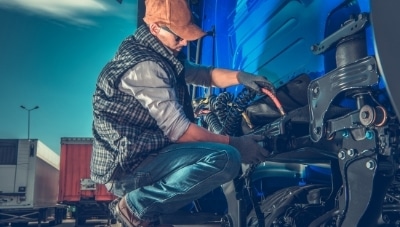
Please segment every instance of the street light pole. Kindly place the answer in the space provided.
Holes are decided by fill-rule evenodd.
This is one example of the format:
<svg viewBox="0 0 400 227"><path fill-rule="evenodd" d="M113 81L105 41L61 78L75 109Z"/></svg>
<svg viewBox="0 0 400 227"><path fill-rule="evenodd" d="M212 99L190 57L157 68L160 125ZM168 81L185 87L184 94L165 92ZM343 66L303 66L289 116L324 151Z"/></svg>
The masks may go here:
<svg viewBox="0 0 400 227"><path fill-rule="evenodd" d="M28 142L30 139L30 113L31 111L39 108L39 106L36 106L32 108L26 108L25 106L21 105L20 107L28 112Z"/></svg>

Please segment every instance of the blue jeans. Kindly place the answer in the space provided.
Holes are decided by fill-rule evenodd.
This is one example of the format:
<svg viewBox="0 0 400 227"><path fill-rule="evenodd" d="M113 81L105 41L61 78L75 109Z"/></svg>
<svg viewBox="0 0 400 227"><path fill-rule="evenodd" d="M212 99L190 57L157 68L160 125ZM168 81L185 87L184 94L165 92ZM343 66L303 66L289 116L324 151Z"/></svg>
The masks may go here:
<svg viewBox="0 0 400 227"><path fill-rule="evenodd" d="M182 207L199 198L216 188L231 180L237 176L241 167L241 159L240 154L234 147L224 144L204 142L174 144L166 147L158 154L151 155L143 161L139 167L131 174L125 174L111 184L106 185L109 190L116 195L121 197L125 195L127 204L130 209L138 218L148 221L153 221L157 220L160 214L174 212Z"/></svg>

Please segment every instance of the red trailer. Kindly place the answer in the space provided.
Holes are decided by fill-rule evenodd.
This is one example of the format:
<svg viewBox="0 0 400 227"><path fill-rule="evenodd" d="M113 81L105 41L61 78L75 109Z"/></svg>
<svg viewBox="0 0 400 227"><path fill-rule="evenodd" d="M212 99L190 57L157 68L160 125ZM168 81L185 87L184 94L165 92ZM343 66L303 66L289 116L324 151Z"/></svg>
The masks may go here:
<svg viewBox="0 0 400 227"><path fill-rule="evenodd" d="M59 203L69 205L72 211L72 215L75 219L76 226L84 224L89 219L108 219L109 222L113 223L117 222L112 217L108 209L108 204L115 199L114 195L108 192L104 185L97 184L90 179L90 163L93 139L91 138L79 138L61 137L60 168L59 195L58 200Z"/></svg>

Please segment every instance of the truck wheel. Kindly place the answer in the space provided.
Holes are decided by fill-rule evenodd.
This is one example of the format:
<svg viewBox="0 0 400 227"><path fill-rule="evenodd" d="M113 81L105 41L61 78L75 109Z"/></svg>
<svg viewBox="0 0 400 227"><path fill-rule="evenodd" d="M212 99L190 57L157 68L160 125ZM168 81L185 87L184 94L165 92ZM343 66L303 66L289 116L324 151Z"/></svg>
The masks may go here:
<svg viewBox="0 0 400 227"><path fill-rule="evenodd" d="M308 185L304 186L295 186L279 190L260 202L260 210L263 216L264 225L265 227L280 226L308 226L314 220L330 210L321 203L331 194L331 187L320 185ZM259 220L254 207L247 217L247 227L258 227Z"/></svg>
<svg viewBox="0 0 400 227"><path fill-rule="evenodd" d="M28 222L20 222L18 223L11 223L11 226L14 227L27 227L28 226Z"/></svg>
<svg viewBox="0 0 400 227"><path fill-rule="evenodd" d="M113 224L117 224L117 220L114 218L112 219L111 219L110 223Z"/></svg>
<svg viewBox="0 0 400 227"><path fill-rule="evenodd" d="M55 225L62 224L62 222L65 217L66 209L56 209L55 212Z"/></svg>
<svg viewBox="0 0 400 227"><path fill-rule="evenodd" d="M85 225L86 221L86 218L78 218L77 220L77 224L80 225Z"/></svg>
<svg viewBox="0 0 400 227"><path fill-rule="evenodd" d="M62 224L63 220L63 217L60 217L56 219L56 224L59 225L57 224Z"/></svg>
<svg viewBox="0 0 400 227"><path fill-rule="evenodd" d="M57 224L56 221L57 220L51 220L50 222L49 220L48 226L55 226Z"/></svg>

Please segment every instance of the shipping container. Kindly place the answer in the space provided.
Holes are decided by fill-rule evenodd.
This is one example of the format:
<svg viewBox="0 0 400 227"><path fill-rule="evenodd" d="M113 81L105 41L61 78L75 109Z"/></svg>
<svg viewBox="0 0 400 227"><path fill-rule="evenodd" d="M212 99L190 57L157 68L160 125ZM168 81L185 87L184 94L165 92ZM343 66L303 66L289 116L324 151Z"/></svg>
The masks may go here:
<svg viewBox="0 0 400 227"><path fill-rule="evenodd" d="M0 225L8 224L17 225L26 225L30 222L36 222L40 225L41 222L50 222L50 224L56 224L61 223L66 211L66 206L57 204L59 173L59 155L57 154L40 141L36 139L0 139L0 178L1 182L0 187Z"/></svg>
<svg viewBox="0 0 400 227"><path fill-rule="evenodd" d="M104 185L97 184L90 179L90 163L93 139L91 138L81 138L63 137L61 140L61 147L60 174L58 202L69 206L72 208L72 215L75 219L76 225L85 223L89 219L107 219L114 223L115 219L111 219L111 215L108 209L108 204L115 199L114 195L108 192Z"/></svg>

